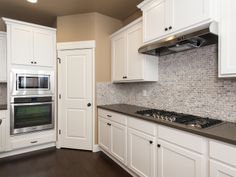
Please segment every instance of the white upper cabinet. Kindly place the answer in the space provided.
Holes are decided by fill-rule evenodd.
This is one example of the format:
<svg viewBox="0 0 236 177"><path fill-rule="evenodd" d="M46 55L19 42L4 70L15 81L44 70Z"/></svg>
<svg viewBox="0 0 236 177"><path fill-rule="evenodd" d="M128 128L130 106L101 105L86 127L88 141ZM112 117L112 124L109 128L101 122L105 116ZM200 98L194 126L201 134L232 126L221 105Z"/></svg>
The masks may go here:
<svg viewBox="0 0 236 177"><path fill-rule="evenodd" d="M230 0L224 1L222 0L220 3L220 10L219 31L219 37L220 35L219 42L219 77L236 77L236 55L235 51L236 41L236 30L235 32L236 25L235 16L236 18L236 13L235 9L236 5L236 1L234 0Z"/></svg>
<svg viewBox="0 0 236 177"><path fill-rule="evenodd" d="M6 53L6 34L4 32L0 32L0 82L6 82L7 78L7 67L6 60L7 62Z"/></svg>
<svg viewBox="0 0 236 177"><path fill-rule="evenodd" d="M11 64L22 65L40 66L47 67L52 67L56 59L56 30L52 28L32 24L18 21L9 19L3 18L7 25L8 43L8 58Z"/></svg>
<svg viewBox="0 0 236 177"><path fill-rule="evenodd" d="M138 49L143 45L142 38L142 19L138 19L129 25L125 27L111 36L112 50L112 82L135 82L154 81L158 81L158 58L153 56L149 56L138 53Z"/></svg>
<svg viewBox="0 0 236 177"><path fill-rule="evenodd" d="M153 41L162 39L166 37L171 34L174 34L178 32L182 32L186 30L189 30L197 25L208 22L211 20L215 19L217 3L215 2L218 0L146 0L137 6L143 11L143 15L144 27L143 25L144 33L144 43L148 43Z"/></svg>

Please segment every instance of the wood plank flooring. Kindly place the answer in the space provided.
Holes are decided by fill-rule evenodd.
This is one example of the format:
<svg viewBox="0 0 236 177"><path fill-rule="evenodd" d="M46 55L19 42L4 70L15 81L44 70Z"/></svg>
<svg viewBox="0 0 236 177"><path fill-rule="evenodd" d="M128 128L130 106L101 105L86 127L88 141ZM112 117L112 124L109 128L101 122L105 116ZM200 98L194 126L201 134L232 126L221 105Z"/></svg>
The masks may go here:
<svg viewBox="0 0 236 177"><path fill-rule="evenodd" d="M69 150L63 149L59 150L55 149L50 149L42 151L31 153L23 155L12 157L0 160L0 177L132 177L129 174L104 154L102 152L94 153L85 151Z"/></svg>

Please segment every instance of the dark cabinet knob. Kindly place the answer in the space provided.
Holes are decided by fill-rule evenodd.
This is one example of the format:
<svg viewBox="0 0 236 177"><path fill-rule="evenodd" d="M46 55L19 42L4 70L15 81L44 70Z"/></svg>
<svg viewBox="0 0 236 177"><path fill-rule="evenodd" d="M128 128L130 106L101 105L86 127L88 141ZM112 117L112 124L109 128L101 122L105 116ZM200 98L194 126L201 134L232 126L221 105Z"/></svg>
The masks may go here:
<svg viewBox="0 0 236 177"><path fill-rule="evenodd" d="M127 79L127 76L123 76L123 79Z"/></svg>
<svg viewBox="0 0 236 177"><path fill-rule="evenodd" d="M113 117L111 115L107 115L107 117Z"/></svg>
<svg viewBox="0 0 236 177"><path fill-rule="evenodd" d="M172 26L170 26L169 29L170 31L172 28Z"/></svg>
<svg viewBox="0 0 236 177"><path fill-rule="evenodd" d="M149 141L150 144L153 144L153 141Z"/></svg>
<svg viewBox="0 0 236 177"><path fill-rule="evenodd" d="M109 126L111 126L111 124L109 123L106 124Z"/></svg>
<svg viewBox="0 0 236 177"><path fill-rule="evenodd" d="M91 103L88 103L87 106L90 107L91 107Z"/></svg>
<svg viewBox="0 0 236 177"><path fill-rule="evenodd" d="M160 148L161 146L162 145L158 144L157 147Z"/></svg>
<svg viewBox="0 0 236 177"><path fill-rule="evenodd" d="M34 64L33 60L32 62L31 60L31 64Z"/></svg>
<svg viewBox="0 0 236 177"><path fill-rule="evenodd" d="M165 28L165 31L168 31L168 28Z"/></svg>
<svg viewBox="0 0 236 177"><path fill-rule="evenodd" d="M34 62L34 64L37 64L37 62Z"/></svg>

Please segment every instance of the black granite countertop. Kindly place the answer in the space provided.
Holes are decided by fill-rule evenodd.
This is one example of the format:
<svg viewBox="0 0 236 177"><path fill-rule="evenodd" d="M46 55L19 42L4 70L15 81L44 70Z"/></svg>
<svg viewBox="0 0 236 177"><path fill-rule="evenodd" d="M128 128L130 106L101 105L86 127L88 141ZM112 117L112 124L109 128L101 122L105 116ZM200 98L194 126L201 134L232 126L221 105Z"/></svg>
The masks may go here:
<svg viewBox="0 0 236 177"><path fill-rule="evenodd" d="M2 105L0 103L0 110L7 110L7 105L6 104Z"/></svg>
<svg viewBox="0 0 236 177"><path fill-rule="evenodd" d="M136 114L136 111L148 108L131 105L123 104L115 104L113 105L108 105L98 106L98 108L100 108L108 110L127 115L141 119L157 123L163 125L181 130L199 135L212 139L218 140L224 142L236 145L236 123L225 122L221 124L207 128L203 129L199 129L190 127L189 126L176 123L159 120L157 119Z"/></svg>

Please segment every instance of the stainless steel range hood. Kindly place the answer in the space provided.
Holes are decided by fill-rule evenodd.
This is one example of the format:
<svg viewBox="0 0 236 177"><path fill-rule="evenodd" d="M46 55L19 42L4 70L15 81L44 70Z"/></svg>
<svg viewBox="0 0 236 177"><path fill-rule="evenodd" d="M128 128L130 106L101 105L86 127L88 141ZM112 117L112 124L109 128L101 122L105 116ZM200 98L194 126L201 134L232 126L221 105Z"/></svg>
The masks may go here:
<svg viewBox="0 0 236 177"><path fill-rule="evenodd" d="M213 44L218 43L218 24L215 22L212 22L205 24L193 29L174 35L162 40L154 42L150 44L145 45L138 49L139 53L157 56L161 56L179 52L193 49L200 48L200 47Z"/></svg>

